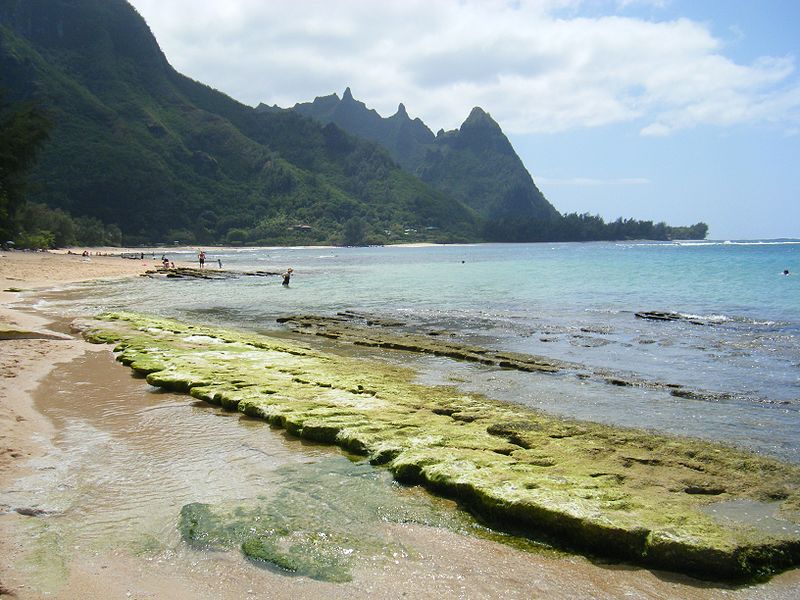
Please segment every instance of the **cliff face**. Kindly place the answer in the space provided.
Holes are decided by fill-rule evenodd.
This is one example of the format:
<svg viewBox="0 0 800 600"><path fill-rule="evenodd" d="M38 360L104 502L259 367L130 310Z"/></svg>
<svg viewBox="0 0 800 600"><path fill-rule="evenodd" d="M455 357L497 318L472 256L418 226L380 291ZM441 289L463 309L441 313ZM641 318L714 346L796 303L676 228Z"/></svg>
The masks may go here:
<svg viewBox="0 0 800 600"><path fill-rule="evenodd" d="M353 134L376 142L388 150L393 159L407 171L414 174L437 189L467 205L489 220L506 218L545 219L557 218L558 213L538 189L508 140L497 123L482 108L476 107L458 130L448 132L440 131L436 136L419 118L411 120L402 102L394 115L384 118L361 102L354 99L349 87L340 100L337 94L316 98L313 102L294 105L293 110L323 123L333 123Z"/></svg>

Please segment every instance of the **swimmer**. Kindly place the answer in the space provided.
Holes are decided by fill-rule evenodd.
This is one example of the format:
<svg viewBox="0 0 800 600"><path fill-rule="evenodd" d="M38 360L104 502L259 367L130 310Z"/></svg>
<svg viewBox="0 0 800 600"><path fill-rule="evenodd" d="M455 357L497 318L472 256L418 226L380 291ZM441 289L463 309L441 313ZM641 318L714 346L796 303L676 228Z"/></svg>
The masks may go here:
<svg viewBox="0 0 800 600"><path fill-rule="evenodd" d="M282 276L283 278L282 285L286 287L288 287L290 282L291 275L292 275L293 270L290 266L287 270Z"/></svg>

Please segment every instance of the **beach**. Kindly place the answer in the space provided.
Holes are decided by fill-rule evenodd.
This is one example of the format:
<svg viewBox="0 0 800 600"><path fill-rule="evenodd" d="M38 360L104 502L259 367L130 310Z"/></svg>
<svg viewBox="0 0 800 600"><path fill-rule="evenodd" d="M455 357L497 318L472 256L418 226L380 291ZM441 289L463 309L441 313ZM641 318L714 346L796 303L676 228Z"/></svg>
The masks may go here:
<svg viewBox="0 0 800 600"><path fill-rule="evenodd" d="M51 253L13 251L0 253L0 342L2 349L0 356L0 427L0 477L4 486L27 472L29 460L45 453L47 441L54 433L51 423L33 407L32 394L40 383L53 369L80 356L87 351L87 346L79 339L64 332L51 329L52 323L46 318L18 308L21 291L49 288L62 284L108 277L132 276L141 272L146 268L141 262L124 261L116 257L97 257L87 260L80 256ZM22 545L11 536L6 528L8 519L4 519L0 527L0 554L3 558L0 594L8 593L21 583L13 582L14 566L20 558Z"/></svg>
<svg viewBox="0 0 800 600"><path fill-rule="evenodd" d="M323 594L327 597L396 597L400 581L407 597L491 598L496 597L601 597L774 598L794 598L800 586L797 569L780 575L764 586L733 588L651 570L593 564L583 558L523 552L501 544L430 527L387 525L382 535L415 549L416 556L404 556L375 568L355 573L352 582L339 584L294 577L254 567L230 552L213 557L196 554L173 560L161 560L166 553L140 554L123 551L76 553L58 583L31 576L24 533L27 520L47 521L47 515L21 514L13 509L37 507L7 506L0 519L0 595L11 592L22 598L54 597L77 598L138 597L142 598L261 597L267 587L277 597L299 597ZM155 266L153 260L132 260L109 256L38 253L6 252L0 259L0 289L25 291L2 291L0 314L0 398L0 476L3 490L20 481L37 481L36 469L58 471L66 430L81 410L96 428L103 429L107 413L68 405L57 395L83 381L92 389L111 389L134 398L143 397L142 382L131 378L122 366L114 363L109 346L88 344L71 332L69 321L50 320L33 309L36 291L89 280L136 276ZM337 461L336 450L310 448L298 441L282 437L275 442L288 461L311 451L308 460ZM143 411L174 403L178 420L190 410L185 396L151 397ZM206 424L231 422L205 410L195 416ZM224 423L228 437L240 428L237 423ZM108 425L108 431L121 437L131 436L115 426ZM277 435L271 431L253 431L259 438ZM91 392L83 391L82 398L93 399ZM55 411L48 413L49 405L57 405ZM175 457L175 447L165 453ZM98 404L109 399L96 397Z"/></svg>
<svg viewBox="0 0 800 600"><path fill-rule="evenodd" d="M1 436L3 448L0 458L0 472L7 474L23 459L37 454L37 448L32 442L35 433L47 431L48 424L32 409L29 396L44 376L57 365L72 359L86 351L86 345L67 333L49 329L50 322L44 317L15 307L23 291L54 288L58 285L105 278L135 276L154 266L153 261L124 260L114 256L92 256L87 259L79 254L11 251L0 253L0 334L4 348L0 360L0 394L5 400L0 408Z"/></svg>

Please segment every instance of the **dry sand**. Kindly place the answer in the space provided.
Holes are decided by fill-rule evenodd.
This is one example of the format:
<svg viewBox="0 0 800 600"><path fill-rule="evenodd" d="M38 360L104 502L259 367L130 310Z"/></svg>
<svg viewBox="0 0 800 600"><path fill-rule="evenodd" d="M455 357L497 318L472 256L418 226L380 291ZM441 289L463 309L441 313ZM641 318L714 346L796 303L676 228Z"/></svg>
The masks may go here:
<svg viewBox="0 0 800 600"><path fill-rule="evenodd" d="M638 569L598 567L581 558L559 559L530 555L470 538L451 534L417 534L415 544L422 538L424 561L415 566L402 564L388 571L377 572L346 585L326 584L301 578L290 578L260 570L254 575L237 559L221 555L204 558L210 569L189 575L127 555L94 557L70 566L67 578L54 594L34 591L20 566L27 553L18 525L23 517L0 505L0 597L101 599L110 598L291 598L300 597L363 598L424 598L429 596L452 598L617 598L800 598L800 569L781 575L766 585L737 590L694 582L685 578ZM8 289L37 290L90 279L135 276L156 265L152 259L141 261L93 255L87 260L79 255L28 252L0 252L0 491L27 473L29 459L48 453L55 426L36 410L33 399L38 386L52 370L89 352L109 352L70 335L64 324L52 323L27 308L23 293ZM398 535L413 535L413 530L400 529Z"/></svg>

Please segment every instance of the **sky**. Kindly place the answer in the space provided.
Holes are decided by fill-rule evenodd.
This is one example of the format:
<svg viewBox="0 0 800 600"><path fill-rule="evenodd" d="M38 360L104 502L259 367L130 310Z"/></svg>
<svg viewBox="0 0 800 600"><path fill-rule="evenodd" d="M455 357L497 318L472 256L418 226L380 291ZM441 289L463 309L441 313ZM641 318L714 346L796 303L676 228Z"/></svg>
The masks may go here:
<svg viewBox="0 0 800 600"><path fill-rule="evenodd" d="M412 119L419 116L434 132L459 128L474 106L481 106L499 123L542 192L559 211L599 214L609 221L621 216L680 225L706 221L711 239L800 238L800 0L252 0L130 0L150 26L168 60L179 71L252 106L262 103L287 107L351 88L354 97L388 118L402 101Z"/></svg>

